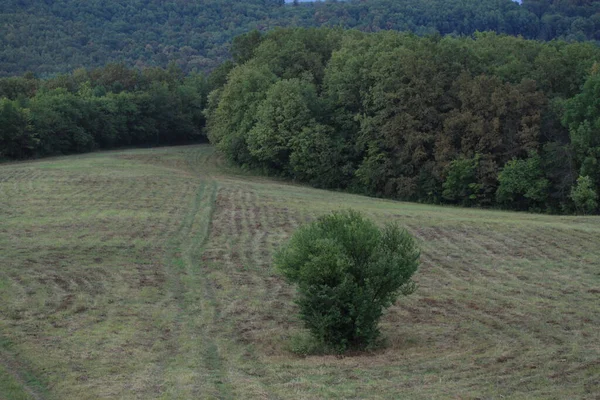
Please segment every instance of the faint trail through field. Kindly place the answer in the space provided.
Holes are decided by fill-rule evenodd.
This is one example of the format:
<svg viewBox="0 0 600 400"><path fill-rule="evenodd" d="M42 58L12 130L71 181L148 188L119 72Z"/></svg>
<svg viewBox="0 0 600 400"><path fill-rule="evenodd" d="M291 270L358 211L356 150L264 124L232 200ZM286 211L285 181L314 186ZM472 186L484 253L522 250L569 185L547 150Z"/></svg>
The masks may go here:
<svg viewBox="0 0 600 400"><path fill-rule="evenodd" d="M23 366L19 365L18 361L15 360L13 356L0 350L0 365L20 386L23 391L33 400L44 400L48 398L41 393L47 390L41 388L41 384L36 381L36 387L28 383L28 379L22 375L26 373L29 374ZM13 400L7 397L3 397L7 394L0 393L0 400ZM0 380L2 378L2 371L0 367Z"/></svg>
<svg viewBox="0 0 600 400"><path fill-rule="evenodd" d="M196 194L176 232L169 241L165 264L168 264L171 296L176 300L179 310L173 330L173 352L169 355L172 359L163 361L163 370L178 371L166 377L165 385L183 398L207 398L228 399L232 398L229 380L218 345L215 340L215 325L220 313L207 272L202 264L201 256L209 236L217 189L217 183L210 175L205 166L205 155L200 151L190 151L186 153L187 167L191 173L191 178L198 181Z"/></svg>

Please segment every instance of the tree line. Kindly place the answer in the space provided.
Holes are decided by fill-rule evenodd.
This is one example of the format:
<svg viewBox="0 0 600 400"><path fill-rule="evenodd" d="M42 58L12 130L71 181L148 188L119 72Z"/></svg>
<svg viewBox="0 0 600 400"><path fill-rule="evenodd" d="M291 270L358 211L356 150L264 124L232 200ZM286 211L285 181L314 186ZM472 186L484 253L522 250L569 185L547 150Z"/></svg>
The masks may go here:
<svg viewBox="0 0 600 400"><path fill-rule="evenodd" d="M130 67L142 68L158 66L165 67L172 61L185 71L210 71L229 57L229 43L234 36L253 30L266 31L278 26L297 27L332 27L353 28L367 32L386 30L411 31L421 35L435 34L470 35L477 31L492 31L541 40L564 39L569 41L600 40L600 2L587 0L523 0L522 6L510 0L361 0L302 3L298 6L287 5L281 0L207 0L203 1L175 0L167 2L156 0L88 0L84 2L73 0L36 1L32 0L3 0L0 4L0 76L14 76L30 71L44 77L72 71L77 68L96 68L112 62L121 62Z"/></svg>
<svg viewBox="0 0 600 400"><path fill-rule="evenodd" d="M277 29L264 35L254 32L235 38L232 48L236 65L228 75L226 85L209 93L206 112L209 138L230 160L238 164L309 183L318 187L343 189L375 196L431 203L444 203L560 213L598 211L597 194L600 187L600 71L600 49L592 43L542 42L491 33L477 33L473 37L425 36L394 32L366 33L323 28L319 29Z"/></svg>
<svg viewBox="0 0 600 400"><path fill-rule="evenodd" d="M122 64L110 64L102 68L88 70L82 69L47 80L36 79L32 74L0 79L0 160L22 159L61 154L77 153L128 146L153 146L197 142L207 139L204 131L205 119L203 112L208 93L215 88L223 84L226 71L222 67L209 76L198 74L185 74L173 64L168 68L129 69Z"/></svg>

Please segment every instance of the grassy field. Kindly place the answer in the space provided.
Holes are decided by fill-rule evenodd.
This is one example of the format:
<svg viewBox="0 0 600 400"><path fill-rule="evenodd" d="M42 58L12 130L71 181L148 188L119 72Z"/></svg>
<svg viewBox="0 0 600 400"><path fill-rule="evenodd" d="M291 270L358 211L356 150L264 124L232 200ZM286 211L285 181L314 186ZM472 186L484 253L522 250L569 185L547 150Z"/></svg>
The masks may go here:
<svg viewBox="0 0 600 400"><path fill-rule="evenodd" d="M312 189L242 174L225 167L210 146L170 148L99 153L0 166L0 399L312 399L329 398L352 399L600 399L600 217L562 217L408 204ZM375 352L343 356L298 356L290 351L291 338L304 334L293 303L293 291L270 267L271 254L299 225L330 210L357 208L380 222L397 219L417 237L423 249L421 268L415 276L419 290L390 308L381 323L387 346Z"/></svg>

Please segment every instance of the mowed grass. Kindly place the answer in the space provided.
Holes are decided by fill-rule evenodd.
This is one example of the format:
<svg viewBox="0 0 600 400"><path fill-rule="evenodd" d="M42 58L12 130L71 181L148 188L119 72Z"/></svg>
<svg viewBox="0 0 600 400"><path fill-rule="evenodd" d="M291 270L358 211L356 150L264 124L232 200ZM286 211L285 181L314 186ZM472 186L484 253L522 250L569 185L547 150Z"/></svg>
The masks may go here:
<svg viewBox="0 0 600 400"><path fill-rule="evenodd" d="M319 190L239 173L225 166L209 145L171 148L100 153L0 166L0 399L181 399L212 398L317 399L321 398L420 399L597 399L600 393L600 217L560 217L409 204ZM414 295L401 299L386 313L381 325L387 345L375 352L333 356L298 356L290 351L292 339L304 334L293 300L294 291L271 268L271 254L300 225L330 211L348 208L359 209L378 221L398 220L417 237L422 249L422 265L415 278L420 286Z"/></svg>

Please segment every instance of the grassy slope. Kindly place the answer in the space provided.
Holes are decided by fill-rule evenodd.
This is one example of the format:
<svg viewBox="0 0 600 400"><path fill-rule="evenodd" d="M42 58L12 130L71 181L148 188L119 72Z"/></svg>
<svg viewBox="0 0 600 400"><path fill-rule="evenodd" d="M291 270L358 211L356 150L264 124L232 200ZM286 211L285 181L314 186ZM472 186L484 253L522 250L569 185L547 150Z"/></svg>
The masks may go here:
<svg viewBox="0 0 600 400"><path fill-rule="evenodd" d="M600 391L600 217L559 217L414 205L317 190L236 174L222 167L210 146L103 153L0 166L0 399L193 398L472 398L595 398ZM293 291L270 268L270 253L300 224L330 210L350 207L362 210L381 222L397 218L419 238L423 248L418 292L390 309L381 325L389 345L382 351L339 358L331 356L296 357L288 351L289 338L301 332L292 300Z"/></svg>

